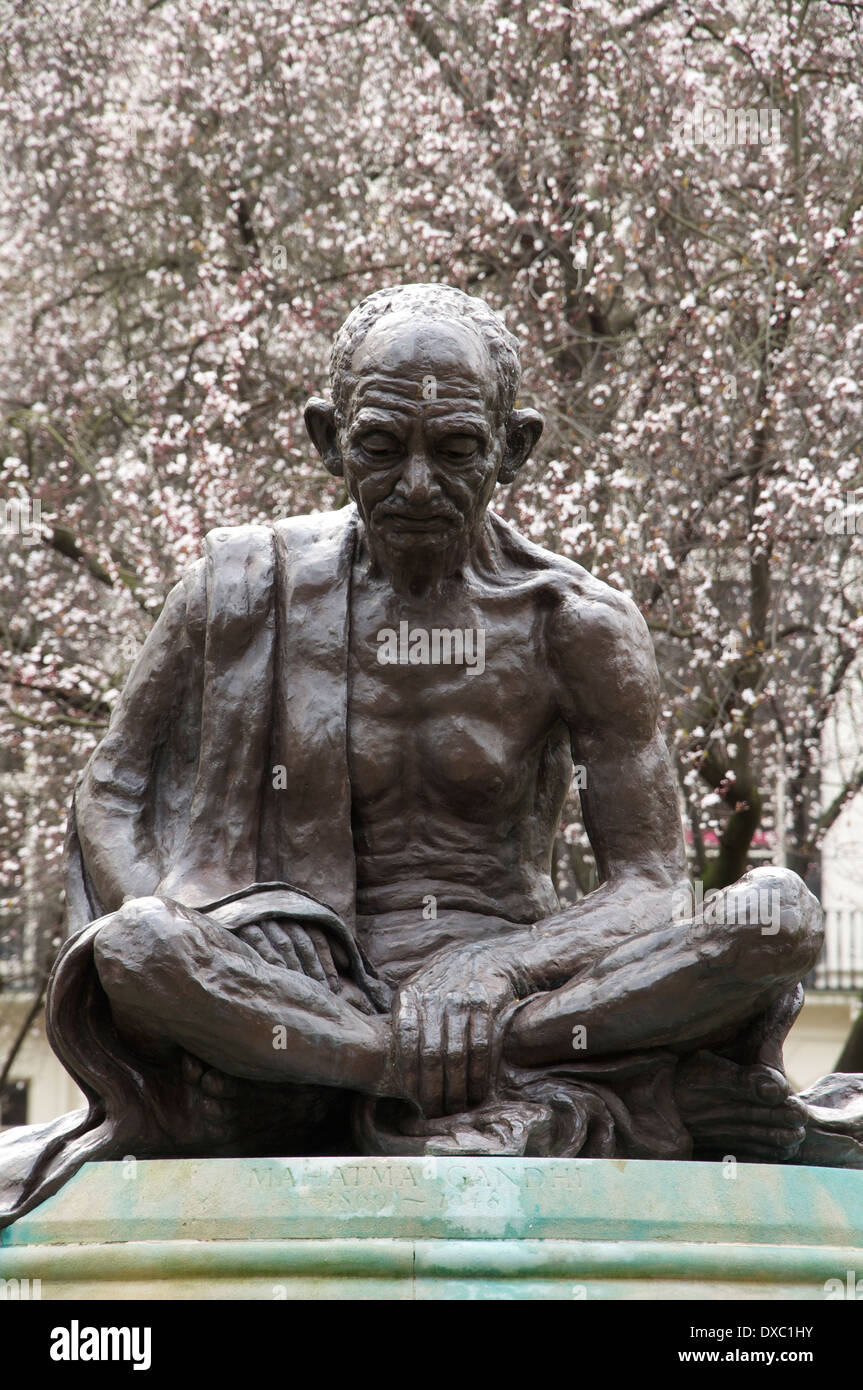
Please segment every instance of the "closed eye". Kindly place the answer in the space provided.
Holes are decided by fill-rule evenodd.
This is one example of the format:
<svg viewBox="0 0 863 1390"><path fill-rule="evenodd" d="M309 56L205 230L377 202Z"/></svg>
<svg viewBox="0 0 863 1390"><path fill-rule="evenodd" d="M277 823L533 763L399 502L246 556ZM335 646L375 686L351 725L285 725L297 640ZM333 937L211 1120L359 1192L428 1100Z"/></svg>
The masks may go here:
<svg viewBox="0 0 863 1390"><path fill-rule="evenodd" d="M383 431L375 431L360 437L359 442L360 447L366 456L375 461L387 461L396 457L402 452L402 444L395 436Z"/></svg>
<svg viewBox="0 0 863 1390"><path fill-rule="evenodd" d="M477 454L481 447L481 442L475 435L461 434L451 434L440 439L435 446L438 453L453 461L466 462L470 460Z"/></svg>

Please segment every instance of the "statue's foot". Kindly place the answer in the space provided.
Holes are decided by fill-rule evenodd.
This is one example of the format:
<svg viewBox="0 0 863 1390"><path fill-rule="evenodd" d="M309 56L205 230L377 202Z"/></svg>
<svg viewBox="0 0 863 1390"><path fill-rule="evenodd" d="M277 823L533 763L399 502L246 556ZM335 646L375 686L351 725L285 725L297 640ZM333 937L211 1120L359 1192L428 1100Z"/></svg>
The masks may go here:
<svg viewBox="0 0 863 1390"><path fill-rule="evenodd" d="M401 1103L367 1099L362 1102L354 1119L362 1151L368 1153L450 1156L520 1157L529 1154L548 1154L554 1135L554 1118L550 1107L542 1103L515 1100L490 1102L472 1111L428 1119Z"/></svg>
<svg viewBox="0 0 863 1390"><path fill-rule="evenodd" d="M801 1163L863 1169L863 1076L857 1074L835 1073L823 1077L799 1096L807 1115L807 1135L798 1159Z"/></svg>
<svg viewBox="0 0 863 1390"><path fill-rule="evenodd" d="M805 1138L805 1106L792 1094L788 1079L780 1072L766 1065L743 1066L709 1052L698 1052L680 1064L675 1083L675 1098L682 1121L692 1138L696 1157L730 1157L749 1162L787 1162L793 1160Z"/></svg>
<svg viewBox="0 0 863 1390"><path fill-rule="evenodd" d="M475 1111L424 1122L431 1132L425 1143L425 1153L431 1155L509 1156L520 1157L530 1151L543 1153L547 1151L554 1131L550 1109L540 1103L500 1102L487 1105Z"/></svg>

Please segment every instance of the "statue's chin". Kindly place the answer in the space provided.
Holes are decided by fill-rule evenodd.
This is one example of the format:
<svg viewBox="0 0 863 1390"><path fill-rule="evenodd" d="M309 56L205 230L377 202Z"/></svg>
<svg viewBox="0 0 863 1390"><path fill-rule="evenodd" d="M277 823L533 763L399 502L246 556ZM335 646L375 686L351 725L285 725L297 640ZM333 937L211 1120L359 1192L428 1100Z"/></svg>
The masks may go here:
<svg viewBox="0 0 863 1390"><path fill-rule="evenodd" d="M396 525L376 526L372 535L372 549L377 564L398 588L402 583L413 587L415 583L437 584L458 570L463 561L467 543L464 527L455 524L415 527L400 523Z"/></svg>

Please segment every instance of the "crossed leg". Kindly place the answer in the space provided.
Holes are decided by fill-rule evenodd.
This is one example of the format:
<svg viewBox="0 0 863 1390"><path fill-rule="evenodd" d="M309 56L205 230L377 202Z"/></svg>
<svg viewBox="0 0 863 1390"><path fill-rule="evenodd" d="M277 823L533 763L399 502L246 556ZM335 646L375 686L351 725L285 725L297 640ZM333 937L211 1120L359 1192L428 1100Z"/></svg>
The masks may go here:
<svg viewBox="0 0 863 1390"><path fill-rule="evenodd" d="M306 975L270 964L255 949L200 912L154 897L131 900L105 920L94 941L94 958L100 981L109 999L116 1027L127 1039L155 1055L179 1049L232 1076L254 1081L309 1083L375 1094L398 1094L391 1077L389 1024L378 1016L370 1016Z"/></svg>
<svg viewBox="0 0 863 1390"><path fill-rule="evenodd" d="M718 897L711 912L629 938L599 958L592 959L561 988L528 998L510 1020L505 1055L519 1066L535 1066L572 1060L574 1029L580 1027L580 1055L593 1058L661 1046L687 1052L726 1041L798 983L815 963L823 940L820 906L797 875L782 869L752 871Z"/></svg>
<svg viewBox="0 0 863 1390"><path fill-rule="evenodd" d="M782 1066L781 1043L799 1007L795 987L815 964L823 939L821 908L797 875L780 869L751 872L721 895L711 915L677 923L623 943L556 991L528 998L511 1020L505 1055L521 1067L599 1057L658 1047L682 1053L676 1076L675 1096L680 1114L701 1156L732 1153L751 1160L788 1161L805 1138L805 1107L792 1094ZM753 1051L744 1062L731 1060L735 1042L749 1031L755 1034Z"/></svg>

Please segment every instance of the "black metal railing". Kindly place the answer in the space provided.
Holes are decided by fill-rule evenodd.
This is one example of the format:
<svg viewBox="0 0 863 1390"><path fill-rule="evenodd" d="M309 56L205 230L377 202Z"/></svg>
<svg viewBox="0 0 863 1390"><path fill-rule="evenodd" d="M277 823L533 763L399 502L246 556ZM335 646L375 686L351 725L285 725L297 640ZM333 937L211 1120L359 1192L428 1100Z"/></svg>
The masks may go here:
<svg viewBox="0 0 863 1390"><path fill-rule="evenodd" d="M853 909L831 909L825 912L825 940L819 960L805 982L807 990L863 992L863 908Z"/></svg>

